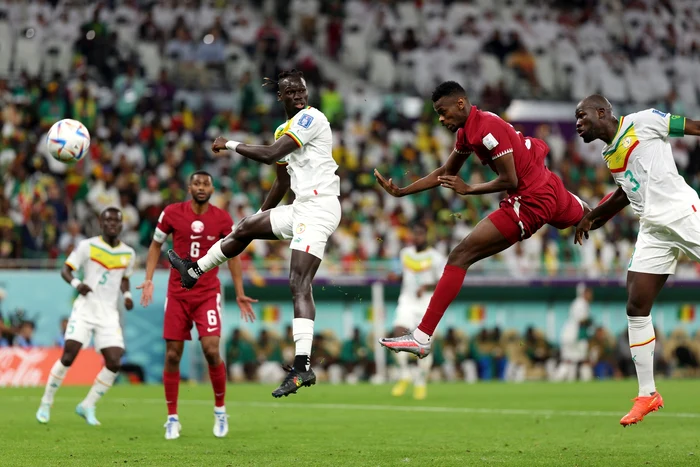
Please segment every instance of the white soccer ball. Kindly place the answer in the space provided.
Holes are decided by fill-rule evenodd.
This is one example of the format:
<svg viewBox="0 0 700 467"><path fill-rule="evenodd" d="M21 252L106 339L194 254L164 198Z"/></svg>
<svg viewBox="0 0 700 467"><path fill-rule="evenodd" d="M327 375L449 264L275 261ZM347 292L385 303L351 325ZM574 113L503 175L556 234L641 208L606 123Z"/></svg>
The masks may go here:
<svg viewBox="0 0 700 467"><path fill-rule="evenodd" d="M47 148L51 156L60 162L69 163L80 161L87 154L90 144L90 135L87 129L81 122L71 119L64 119L55 123L50 129L47 135Z"/></svg>

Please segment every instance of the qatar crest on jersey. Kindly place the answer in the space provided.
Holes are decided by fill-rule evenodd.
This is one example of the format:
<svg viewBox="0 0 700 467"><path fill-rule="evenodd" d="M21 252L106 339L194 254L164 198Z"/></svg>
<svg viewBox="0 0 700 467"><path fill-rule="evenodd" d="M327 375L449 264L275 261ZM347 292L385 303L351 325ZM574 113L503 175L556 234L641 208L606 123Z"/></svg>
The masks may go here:
<svg viewBox="0 0 700 467"><path fill-rule="evenodd" d="M194 233L201 233L203 232L205 227L203 223L199 220L192 221L191 228Z"/></svg>

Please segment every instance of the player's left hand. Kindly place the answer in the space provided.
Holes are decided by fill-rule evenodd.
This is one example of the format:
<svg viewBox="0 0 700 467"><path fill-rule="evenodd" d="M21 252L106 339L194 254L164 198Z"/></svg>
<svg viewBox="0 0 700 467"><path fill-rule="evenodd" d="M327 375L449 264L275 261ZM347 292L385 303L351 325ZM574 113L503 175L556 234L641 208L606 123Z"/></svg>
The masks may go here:
<svg viewBox="0 0 700 467"><path fill-rule="evenodd" d="M129 311L133 309L134 305L133 300L130 298L126 298L124 301L124 305L127 311Z"/></svg>
<svg viewBox="0 0 700 467"><path fill-rule="evenodd" d="M463 181L460 177L452 175L445 175L443 176L439 176L438 179L442 187L450 188L459 194L464 195L468 194L470 190L470 186Z"/></svg>
<svg viewBox="0 0 700 467"><path fill-rule="evenodd" d="M249 322L255 322L255 314L252 308L252 303L257 303L259 300L248 297L244 295L242 295L235 298L241 311L241 317L244 321Z"/></svg>
<svg viewBox="0 0 700 467"><path fill-rule="evenodd" d="M226 145L227 141L225 138L221 137L217 137L213 143L212 146L212 151L216 154L220 153L219 152L219 151L226 150Z"/></svg>
<svg viewBox="0 0 700 467"><path fill-rule="evenodd" d="M589 233L588 233L593 225L593 223L589 217L589 215L584 216L576 227L574 242L580 244L582 247L583 243L583 239L589 239Z"/></svg>

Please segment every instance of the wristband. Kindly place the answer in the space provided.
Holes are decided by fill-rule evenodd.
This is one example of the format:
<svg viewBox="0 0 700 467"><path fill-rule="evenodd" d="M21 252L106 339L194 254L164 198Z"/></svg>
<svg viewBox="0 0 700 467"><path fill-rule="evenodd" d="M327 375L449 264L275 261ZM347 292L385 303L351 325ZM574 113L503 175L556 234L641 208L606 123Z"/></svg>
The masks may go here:
<svg viewBox="0 0 700 467"><path fill-rule="evenodd" d="M225 143L226 148L230 150L235 152L238 145L242 143L235 141L227 141L226 145Z"/></svg>
<svg viewBox="0 0 700 467"><path fill-rule="evenodd" d="M73 278L70 283L71 286L76 289L82 284L82 282L81 280L77 278Z"/></svg>
<svg viewBox="0 0 700 467"><path fill-rule="evenodd" d="M130 291L125 291L127 292L123 292L123 296L125 300L128 299L132 299L132 295Z"/></svg>

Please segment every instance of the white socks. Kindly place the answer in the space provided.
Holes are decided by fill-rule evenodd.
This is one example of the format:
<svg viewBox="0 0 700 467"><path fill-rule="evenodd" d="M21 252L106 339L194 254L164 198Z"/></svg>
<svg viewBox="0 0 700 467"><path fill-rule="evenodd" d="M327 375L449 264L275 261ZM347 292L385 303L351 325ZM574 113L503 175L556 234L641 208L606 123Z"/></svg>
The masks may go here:
<svg viewBox="0 0 700 467"><path fill-rule="evenodd" d="M97 402L109 389L113 384L117 377L118 373L115 373L109 370L104 366L95 379L94 383L85 399L81 403L82 406L87 408L94 407Z"/></svg>
<svg viewBox="0 0 700 467"><path fill-rule="evenodd" d="M634 361L639 384L639 396L649 396L656 391L653 370L655 343L655 333L652 323L651 316L628 316L628 328L630 348L633 362Z"/></svg>
<svg viewBox="0 0 700 467"><path fill-rule="evenodd" d="M222 240L219 240L211 247L205 255L197 261L197 265L201 270L201 274L199 271L195 272L194 268L189 269L188 272L193 278L197 278L202 274L207 272L224 263L229 259L222 253L221 244Z"/></svg>
<svg viewBox="0 0 700 467"><path fill-rule="evenodd" d="M409 366L409 353L405 352L400 352L395 355L395 358L399 368L399 379L401 380L410 381L411 377L411 372Z"/></svg>
<svg viewBox="0 0 700 467"><path fill-rule="evenodd" d="M422 331L418 328L416 328L413 332L413 338L421 344L425 345L431 342L430 341L431 336Z"/></svg>
<svg viewBox="0 0 700 467"><path fill-rule="evenodd" d="M59 358L51 368L49 376L41 402L49 405L53 403L55 394L60 386L69 368L63 365Z"/></svg>
<svg viewBox="0 0 700 467"><path fill-rule="evenodd" d="M292 324L293 336L295 344L295 355L303 355L310 356L312 348L314 329L314 321L309 319L301 318L294 318ZM307 365L307 372L309 368L309 365Z"/></svg>
<svg viewBox="0 0 700 467"><path fill-rule="evenodd" d="M418 359L417 366L418 366L415 380L414 382L415 386L424 386L427 384L427 380L433 365L433 356L434 355L430 354L422 359Z"/></svg>

